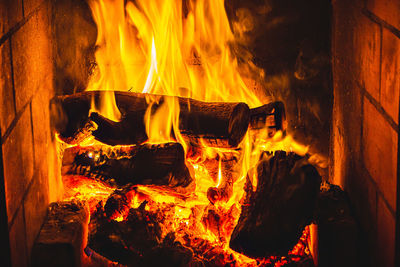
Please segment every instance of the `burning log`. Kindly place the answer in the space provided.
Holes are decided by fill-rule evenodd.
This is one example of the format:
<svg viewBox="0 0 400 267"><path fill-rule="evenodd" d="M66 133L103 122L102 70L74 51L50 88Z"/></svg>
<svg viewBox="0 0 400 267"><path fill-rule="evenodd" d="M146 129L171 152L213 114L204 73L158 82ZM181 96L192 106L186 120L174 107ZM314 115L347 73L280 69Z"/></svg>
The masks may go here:
<svg viewBox="0 0 400 267"><path fill-rule="evenodd" d="M212 177L216 180L220 179L218 187L210 187L207 191L207 197L212 204L219 202L227 202L232 195L233 191L233 185L237 178L234 168L237 162L237 158L233 158L229 160L221 160L220 164L218 159L208 160L204 162L204 164L210 175ZM219 164L221 168L221 174L219 174ZM222 177L217 177L220 175Z"/></svg>
<svg viewBox="0 0 400 267"><path fill-rule="evenodd" d="M163 144L148 144L126 147L108 147L104 146L98 147L75 147L67 148L64 153L62 165L62 175L81 175L100 180L110 185L120 187L129 184L138 184L167 185L171 187L185 187L190 184L192 180L189 170L186 166L183 147L178 143L167 143Z"/></svg>
<svg viewBox="0 0 400 267"><path fill-rule="evenodd" d="M141 266L165 266L184 267L188 266L195 267L201 267L205 266L203 262L200 258L195 257L192 250L184 246L178 241L175 240L175 235L173 232L169 232L163 240L163 241L160 245L152 249L150 253L144 257Z"/></svg>
<svg viewBox="0 0 400 267"><path fill-rule="evenodd" d="M270 128L274 128L278 130L283 130L283 122L286 117L285 112L285 108L283 103L279 101L270 103L264 105L250 110L250 128L254 129L258 129L265 128L266 126Z"/></svg>
<svg viewBox="0 0 400 267"><path fill-rule="evenodd" d="M286 254L297 242L305 226L311 222L317 197L319 191L321 179L318 173L314 167L308 163L306 159L292 153L286 153L282 151L276 151L275 155L266 160L262 160L257 167L258 182L256 191L254 193L251 186L249 186L238 223L233 232L230 243L230 247L235 250L251 257L261 257L273 254Z"/></svg>
<svg viewBox="0 0 400 267"><path fill-rule="evenodd" d="M130 185L128 185L120 189L116 189L108 198L104 207L104 210L107 217L113 220L117 219L118 218L125 218L127 215L129 211L131 202L134 196L134 186Z"/></svg>
<svg viewBox="0 0 400 267"><path fill-rule="evenodd" d="M115 92L116 104L122 115L121 121L117 122L112 121L96 113L92 113L89 118L90 105L92 101L98 104L102 91L90 91L67 96L56 97L52 102L52 108L55 127L60 134L60 138L66 142L76 143L76 135L82 136L82 132L88 135L89 131L82 131L82 128L87 127L88 122L93 121L99 126L92 133L95 138L101 142L112 145L118 145L139 144L148 139L145 129L144 116L148 106L146 98L156 99L152 107L153 112L164 103L166 99L173 97L166 96L143 94L127 92ZM213 147L235 147L241 142L248 128L250 116L249 107L244 103L203 102L187 98L176 97L180 107L179 122L179 128L183 138L193 145L199 146L203 144Z"/></svg>
<svg viewBox="0 0 400 267"><path fill-rule="evenodd" d="M94 214L89 225L90 230L89 243L89 247L109 259L128 266L203 266L200 259L195 258L192 250L185 247L175 239L174 233L168 233L163 239L161 230L162 218L162 212L153 213L144 209L148 202L144 201L138 208L130 208L128 215L123 221L115 221L110 219L99 204L98 210Z"/></svg>
<svg viewBox="0 0 400 267"><path fill-rule="evenodd" d="M278 101L279 102L275 102L269 103L264 105L250 110L250 129L254 131L258 131L264 129L268 129L268 137L272 137L276 132L281 130L285 130L284 123L286 117L285 112L285 108L283 103Z"/></svg>
<svg viewBox="0 0 400 267"><path fill-rule="evenodd" d="M84 203L75 201L69 202L59 202L50 204L47 217L40 231L39 235L32 248L32 266L82 266L84 259L83 251L86 246L87 240L87 227L89 219L89 213Z"/></svg>
<svg viewBox="0 0 400 267"><path fill-rule="evenodd" d="M129 266L140 266L143 255L150 253L152 249L158 246L161 242L161 237L162 233L160 223L156 215L145 210L146 202L136 209L130 209L127 219L120 222L112 220L105 216L103 209L99 206L98 211L91 216L91 220L89 226L89 241L88 246L96 252L99 253L108 259Z"/></svg>

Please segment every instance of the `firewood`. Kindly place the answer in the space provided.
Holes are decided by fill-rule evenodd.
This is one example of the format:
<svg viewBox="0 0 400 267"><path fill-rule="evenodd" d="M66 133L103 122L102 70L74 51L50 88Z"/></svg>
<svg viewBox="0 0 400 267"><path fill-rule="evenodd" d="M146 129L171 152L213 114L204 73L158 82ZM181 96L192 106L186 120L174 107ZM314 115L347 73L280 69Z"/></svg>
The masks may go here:
<svg viewBox="0 0 400 267"><path fill-rule="evenodd" d="M120 221L110 220L105 211L99 203L98 210L91 216L91 220L89 225L90 231L88 247L110 260L129 266L203 266L202 261L194 256L192 250L184 246L175 239L175 234L170 232L162 239L161 227L163 215L161 211L151 212L144 209L148 202L144 201L138 208L133 208L129 209L128 215L124 220Z"/></svg>
<svg viewBox="0 0 400 267"><path fill-rule="evenodd" d="M235 250L251 257L261 257L274 254L285 254L295 245L302 233L304 227L311 222L317 197L319 190L321 178L315 168L308 163L306 159L292 153L286 153L282 151L277 151L274 156L263 156L268 158L261 161L256 168L258 179L256 191L248 190L242 209L240 217L231 237L230 247Z"/></svg>
<svg viewBox="0 0 400 267"><path fill-rule="evenodd" d="M237 174L234 169L234 168L237 163L237 158L233 158L228 160L221 160L220 164L218 159L208 160L205 161L204 164L210 175L215 180L220 179L218 178L219 172L219 164L221 167L221 179L220 183L218 187L210 187L207 191L207 197L212 204L219 202L227 202L232 195L233 191L233 185L237 178Z"/></svg>
<svg viewBox="0 0 400 267"><path fill-rule="evenodd" d="M31 266L82 266L84 259L83 250L86 246L87 242L88 225L89 217L89 211L83 202L75 201L68 201L51 203L49 207L47 216L38 236L32 248L31 261Z"/></svg>
<svg viewBox="0 0 400 267"><path fill-rule="evenodd" d="M167 185L171 187L185 187L191 183L192 179L188 168L185 163L184 151L182 146L178 143L167 143L163 144L148 144L126 147L109 147L105 146L87 147L81 147L79 146L67 148L64 152L62 167L62 175L81 175L96 179L113 186L121 187L128 184L136 184Z"/></svg>
<svg viewBox="0 0 400 267"><path fill-rule="evenodd" d="M279 102L272 102L256 108L250 109L250 121L249 126L251 130L255 132L266 129L268 130L268 137L272 137L277 131L284 131L285 127L284 123L286 119L285 108L283 103L278 101Z"/></svg>
<svg viewBox="0 0 400 267"><path fill-rule="evenodd" d="M141 263L143 256L149 253L162 242L162 232L160 222L155 214L145 210L146 201L136 209L130 209L127 219L120 222L109 219L105 214L100 204L96 213L91 215L91 220L89 224L89 237L88 246L96 252L110 260L129 266L142 266Z"/></svg>
<svg viewBox="0 0 400 267"><path fill-rule="evenodd" d="M107 217L113 220L118 218L120 217L125 218L127 215L129 211L131 202L134 196L135 192L134 193L135 187L129 184L128 185L123 187L124 188L117 188L108 198L105 205L104 206L104 210Z"/></svg>
<svg viewBox="0 0 400 267"><path fill-rule="evenodd" d="M59 133L60 138L66 142L74 143L74 136L84 131L80 130L92 119L99 127L91 133L98 140L109 145L118 145L139 144L147 140L147 135L145 130L144 115L148 107L147 98L155 100L152 109L152 113L168 98L174 97L168 96L155 95L115 91L116 104L122 115L121 121L115 122L105 118L97 113L92 113L89 119L90 105L92 101L98 104L102 91L90 91L72 95L55 97L52 102L52 110L57 114L52 116L56 129ZM237 147L247 131L250 117L250 110L246 103L204 102L188 98L176 97L180 107L179 122L179 129L184 139L190 144L198 146L204 145L215 147ZM89 134L89 130L84 133Z"/></svg>

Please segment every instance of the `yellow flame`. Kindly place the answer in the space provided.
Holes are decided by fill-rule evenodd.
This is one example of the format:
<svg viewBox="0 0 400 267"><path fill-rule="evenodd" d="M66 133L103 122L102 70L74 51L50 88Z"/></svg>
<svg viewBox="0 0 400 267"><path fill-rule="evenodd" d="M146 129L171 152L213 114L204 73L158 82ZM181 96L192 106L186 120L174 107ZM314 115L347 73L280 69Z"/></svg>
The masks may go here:
<svg viewBox="0 0 400 267"><path fill-rule="evenodd" d="M222 177L221 162L221 158L219 159L218 168L218 178L216 186L217 188L221 185Z"/></svg>

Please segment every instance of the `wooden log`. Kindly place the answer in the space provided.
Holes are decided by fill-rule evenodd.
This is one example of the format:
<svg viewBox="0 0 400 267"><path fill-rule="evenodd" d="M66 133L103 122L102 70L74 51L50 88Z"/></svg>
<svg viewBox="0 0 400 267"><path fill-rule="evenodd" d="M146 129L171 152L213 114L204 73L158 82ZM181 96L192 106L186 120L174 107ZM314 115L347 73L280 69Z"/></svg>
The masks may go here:
<svg viewBox="0 0 400 267"><path fill-rule="evenodd" d="M162 242L162 230L157 215L145 210L146 201L136 209L130 209L126 220L120 221L110 220L105 214L100 204L98 211L91 215L91 220L89 226L89 237L88 246L96 252L110 260L129 266L141 266L142 258L149 253Z"/></svg>
<svg viewBox="0 0 400 267"><path fill-rule="evenodd" d="M218 177L219 173L219 166L221 166L221 179L220 184L216 187L210 187L207 191L207 197L212 204L219 202L227 202L232 195L233 191L233 184L237 179L237 175L234 168L237 163L237 158L233 158L229 160L221 160L221 164L218 159L207 160L203 163L211 177L216 181L220 178Z"/></svg>
<svg viewBox="0 0 400 267"><path fill-rule="evenodd" d="M81 175L100 180L113 186L121 187L128 184L138 184L167 185L171 187L186 187L191 183L192 179L188 168L185 163L185 159L183 147L178 143L167 143L163 144L145 144L136 146L124 147L109 147L105 146L89 147L79 147L79 146L68 148L64 151L62 166L62 175Z"/></svg>
<svg viewBox="0 0 400 267"><path fill-rule="evenodd" d="M131 185L127 185L122 188L119 188L114 191L108 198L105 205L104 204L104 209L106 216L110 219L114 220L118 218L125 218L128 214L130 207L131 202L135 194L135 187Z"/></svg>
<svg viewBox="0 0 400 267"><path fill-rule="evenodd" d="M247 131L250 117L250 108L244 103L203 102L187 98L176 97L180 108L179 123L179 129L182 135L188 143L198 146L204 145L216 147L237 147ZM122 115L121 121L115 122L109 120L98 114L91 114L90 119L98 125L98 129L93 131L95 138L103 143L114 145L139 144L148 139L145 129L144 116L148 106L148 99L153 98L152 113L169 98L175 97L115 91L116 104ZM59 133L61 139L67 142L74 143L76 134L80 133L89 120L90 103L98 103L102 93L101 91L90 91L67 96L60 96L53 99L52 104L55 115L52 116L56 129Z"/></svg>
<svg viewBox="0 0 400 267"><path fill-rule="evenodd" d="M248 190L246 198L242 207L242 211L238 222L231 237L230 247L235 250L251 257L261 257L273 254L285 254L295 245L302 233L304 227L311 222L317 197L319 190L321 179L318 173L314 167L308 163L306 159L292 153L287 154L282 151L277 151L274 156L269 156L258 164L257 169L258 181L256 191Z"/></svg>
<svg viewBox="0 0 400 267"><path fill-rule="evenodd" d="M84 203L75 200L68 202L58 202L50 204L47 217L41 229L38 237L33 246L31 256L32 262L32 266L82 266L84 259L83 251L86 246L87 242L89 215L88 210Z"/></svg>
<svg viewBox="0 0 400 267"><path fill-rule="evenodd" d="M250 121L249 126L251 130L255 131L267 129L268 131L268 137L272 137L278 131L285 131L285 123L284 123L286 119L285 108L283 103L279 101L276 102L272 102L256 108L250 109Z"/></svg>
<svg viewBox="0 0 400 267"><path fill-rule="evenodd" d="M175 237L174 233L170 232L163 239L161 232L162 214L155 214L145 210L146 201L138 208L129 210L129 213L126 219L120 222L109 219L101 208L93 215L90 224L90 232L89 245L90 249L100 253L107 258L117 262L126 266L175 266L179 267L194 266L204 266L199 258L194 257L192 250L182 245Z"/></svg>

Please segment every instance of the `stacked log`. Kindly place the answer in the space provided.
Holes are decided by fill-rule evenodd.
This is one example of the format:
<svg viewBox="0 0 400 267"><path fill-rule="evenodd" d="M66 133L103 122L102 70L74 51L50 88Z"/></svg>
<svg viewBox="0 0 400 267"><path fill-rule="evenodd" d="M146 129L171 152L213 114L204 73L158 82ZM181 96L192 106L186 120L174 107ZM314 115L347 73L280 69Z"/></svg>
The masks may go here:
<svg viewBox="0 0 400 267"><path fill-rule="evenodd" d="M167 185L171 187L185 187L191 183L192 179L188 168L185 163L185 159L183 147L178 143L167 143L163 144L148 144L126 147L109 147L105 146L91 147L81 147L79 146L67 148L64 152L62 167L62 175L81 175L97 179L110 185L120 187L129 184L138 184Z"/></svg>
<svg viewBox="0 0 400 267"><path fill-rule="evenodd" d="M74 137L82 132L89 133L89 131L82 131L89 121L93 121L97 124L98 128L92 132L93 136L101 142L111 145L130 145L143 143L147 138L144 116L149 106L148 99L152 98L152 113L168 99L174 98L179 104L179 130L188 143L195 145L205 145L215 147L237 147L247 131L250 118L250 110L246 103L204 102L186 98L115 91L116 104L122 115L121 121L117 122L108 119L96 113L89 114L92 102L98 103L102 93L101 91L90 91L67 96L56 97L52 102L53 110L57 111L57 116L53 116L55 125L61 139L66 142L75 143L78 139Z"/></svg>

